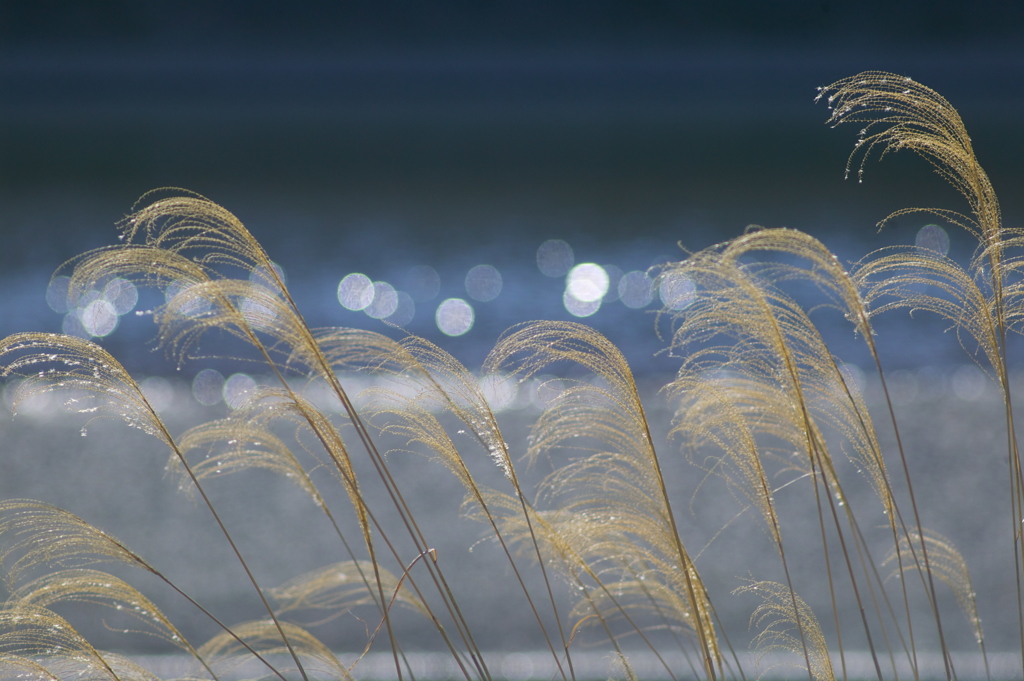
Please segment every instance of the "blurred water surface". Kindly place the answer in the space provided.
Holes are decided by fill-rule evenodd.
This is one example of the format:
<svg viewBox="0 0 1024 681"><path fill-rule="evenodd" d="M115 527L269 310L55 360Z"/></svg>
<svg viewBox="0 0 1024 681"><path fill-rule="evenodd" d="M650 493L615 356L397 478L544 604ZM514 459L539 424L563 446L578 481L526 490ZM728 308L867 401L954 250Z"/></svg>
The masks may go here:
<svg viewBox="0 0 1024 681"><path fill-rule="evenodd" d="M62 329L99 337L133 370L159 374L173 370L145 347L153 326L92 297L71 311L45 304L48 278L68 257L116 242L115 224L144 192L167 185L199 192L237 214L283 269L310 324L386 328L382 320L440 342L473 367L505 328L528 319L578 319L593 325L624 347L639 372L672 370L652 357L662 347L651 312L680 294L644 289L643 272L671 259L737 235L750 224L796 227L817 235L847 263L889 243L913 243L928 216L908 216L878 234L875 222L907 205L962 207L962 200L918 159L899 155L869 166L864 185L841 179L856 131L822 126L827 110L812 103L815 87L876 64L841 58L810 62L781 50L758 58L728 51L633 59L428 59L220 61L37 58L7 61L0 77L11 96L0 107L0 207L2 304L0 332ZM1020 59L1003 54L892 59L958 105L997 190L1019 185L1022 172L1012 158L1022 139L1014 114L1020 102L988 68L1021 70ZM341 280L357 273L377 286L376 302L345 304L338 294ZM901 366L924 354L936 363L948 357L942 343L925 348L898 339L889 360ZM539 249L552 240L564 242L568 257L545 272ZM590 264L598 292L574 294L586 277L570 281L570 267ZM973 248L963 234L948 229L954 257L967 257ZM492 278L488 292L473 291L473 275L484 271ZM1009 220L1019 211L1015 192L1001 192ZM133 309L147 309L162 301L143 292ZM442 332L446 310L462 316L456 326Z"/></svg>
<svg viewBox="0 0 1024 681"><path fill-rule="evenodd" d="M259 602L208 513L189 492L160 442L118 421L63 414L60 394L23 404L15 419L1 409L0 451L22 453L5 462L0 498L30 497L65 507L117 537L222 619L232 624L261 616ZM1003 670L1021 664L1015 649L1015 615L1005 596L1013 590L1012 553L1004 501L1000 425L1002 407L998 394L973 364L892 372L890 386L925 526L953 540L969 566L993 664ZM504 555L483 524L462 516L463 488L437 461L407 451L404 439L380 437L391 471L446 574L479 644L500 665L509 653L527 653L540 670L551 663L535 653L546 646ZM683 538L715 603L722 631L739 651L746 651L754 633L748 621L758 599L731 593L750 579L782 579L773 546L760 518L720 481L692 464L676 442L665 438L673 416L655 382L639 386ZM265 589L347 557L335 533L319 509L289 479L258 470L208 480L206 489ZM801 595L818 614L832 612L832 598L817 542L817 520L810 485L793 484L776 493L791 569ZM880 504L867 481L856 476L853 463L836 453L850 508L859 515L867 549L881 563L891 540ZM169 652L160 640L121 632L126 623L113 614L75 605L62 610L99 648L131 652ZM218 631L208 619L150 575L115 564L110 568L150 596L189 638L199 643ZM230 404L201 405L188 382L172 380L161 386L145 386L173 433L230 411ZM519 398L494 400L503 435L517 461L525 450L530 427L545 402L544 391L525 385ZM971 630L951 594L940 584L943 624L965 679L981 677ZM322 623L316 612L296 615L332 648L356 654L365 640L367 622L359 612ZM400 551L413 556L398 519L361 452L354 457L363 491L380 523ZM507 483L486 452L455 423L447 424L479 484L505 490ZM417 612L397 609L396 628L405 650L443 651L443 643ZM859 670L866 644L859 635L859 613L851 592L843 582L836 595L846 646ZM857 372L851 375L863 390L891 468L896 465L893 434L886 424L879 381ZM939 647L926 601L916 591L910 602L920 625L914 628L925 668L942 668L932 655ZM310 472L351 542L359 532L344 510L349 505L335 479L322 468ZM516 559L534 596L544 593L543 581L528 554ZM609 663L585 644L600 639L599 631L586 629L577 641L585 665ZM521 481L529 490L550 468L543 460L537 466L520 468ZM577 593L558 576L554 582L560 608L566 613ZM344 375L341 380L354 395L373 385L366 377ZM657 664L637 641L623 640L645 668ZM652 630L651 637L667 650L675 649L671 636ZM331 411L324 394L306 394ZM398 573L403 568L389 560L384 565ZM9 385L4 394L6 407L13 395ZM572 452L552 452L556 462ZM896 489L904 487L893 472ZM154 664L181 664L172 659Z"/></svg>

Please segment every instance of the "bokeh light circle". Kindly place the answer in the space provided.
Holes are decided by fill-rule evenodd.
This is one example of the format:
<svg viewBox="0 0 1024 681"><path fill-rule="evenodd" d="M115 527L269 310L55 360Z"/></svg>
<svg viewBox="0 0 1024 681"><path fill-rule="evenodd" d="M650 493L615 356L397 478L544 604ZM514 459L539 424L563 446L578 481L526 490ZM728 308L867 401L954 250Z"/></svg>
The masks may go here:
<svg viewBox="0 0 1024 681"><path fill-rule="evenodd" d="M348 310L356 311L363 310L372 303L375 291L373 283L366 275L359 273L353 273L344 277L338 285L337 296L339 303Z"/></svg>
<svg viewBox="0 0 1024 681"><path fill-rule="evenodd" d="M572 297L581 302L589 303L602 300L607 292L609 285L609 276L602 266L593 263L583 263L572 268L567 277L567 291Z"/></svg>
<svg viewBox="0 0 1024 681"><path fill-rule="evenodd" d="M102 298L110 303L117 315L123 315L129 312L134 308L138 301L139 296L137 287L131 282L122 278L114 278L104 286L101 295Z"/></svg>
<svg viewBox="0 0 1024 681"><path fill-rule="evenodd" d="M223 398L223 389L225 380L222 374L214 369L203 369L197 373L192 382L192 393L195 400L205 406L211 406L220 402Z"/></svg>
<svg viewBox="0 0 1024 681"><path fill-rule="evenodd" d="M252 270L249 276L249 280L254 283L276 289L277 285L271 272L263 266L258 266ZM287 282L286 274L283 268L275 262L270 262L274 272L283 283Z"/></svg>
<svg viewBox="0 0 1024 681"><path fill-rule="evenodd" d="M619 295L618 290L618 285L624 273L622 269L613 264L606 264L601 266L609 278L608 289L603 298L603 302L613 302L618 299Z"/></svg>
<svg viewBox="0 0 1024 681"><path fill-rule="evenodd" d="M563 295L563 304L567 311L571 314L577 317L587 317L593 315L600 309L601 303L601 298L591 301L582 301L572 295L571 291L567 288Z"/></svg>
<svg viewBox="0 0 1024 681"><path fill-rule="evenodd" d="M54 312L61 313L69 312L69 293L70 277L62 275L53 277L47 288L46 297L47 303Z"/></svg>
<svg viewBox="0 0 1024 681"><path fill-rule="evenodd" d="M119 317L113 305L108 301L102 298L98 298L88 303L79 313L81 324L85 332L94 337L103 337L109 335L118 325Z"/></svg>
<svg viewBox="0 0 1024 681"><path fill-rule="evenodd" d="M396 290L391 285L386 282L374 282L371 289L372 301L364 307L364 312L369 316L376 319L383 319L388 317L394 313L398 306L398 298Z"/></svg>
<svg viewBox="0 0 1024 681"><path fill-rule="evenodd" d="M407 326L413 321L415 314L415 303L413 297L408 293L404 291L398 291L396 295L397 304L393 313L387 317L387 321L401 327Z"/></svg>
<svg viewBox="0 0 1024 681"><path fill-rule="evenodd" d="M626 273L620 279L617 287L619 298L624 305L633 309L639 309L647 306L653 299L652 281L645 272L635 270Z"/></svg>
<svg viewBox="0 0 1024 681"><path fill-rule="evenodd" d="M948 234L945 229L935 224L927 224L918 231L915 240L915 244L918 249L925 249L937 252L941 255L947 255L950 248L950 239Z"/></svg>
<svg viewBox="0 0 1024 681"><path fill-rule="evenodd" d="M571 246L565 241L558 239L553 239L544 242L537 250L536 259L539 270L546 276L553 277L562 277L568 273L574 262L574 255Z"/></svg>
<svg viewBox="0 0 1024 681"><path fill-rule="evenodd" d="M198 285L193 283L179 282L171 282L164 291L165 302L170 306L177 297L182 296L175 304L174 313L192 317L199 317L209 312L212 308L212 303L203 295L191 295L190 289Z"/></svg>
<svg viewBox="0 0 1024 681"><path fill-rule="evenodd" d="M471 304L460 298L450 298L443 301L437 309L435 317L436 323L440 331L449 336L461 336L468 332L473 326L475 319L475 314Z"/></svg>
<svg viewBox="0 0 1024 681"><path fill-rule="evenodd" d="M440 278L437 272L433 267L426 265L417 265L409 269L403 279L403 286L408 292L414 302L427 302L437 297L440 291Z"/></svg>
<svg viewBox="0 0 1024 681"><path fill-rule="evenodd" d="M465 285L467 293L471 298L480 302L488 302L498 297L502 290L503 281L500 273L494 266L483 264L471 268L465 277Z"/></svg>
<svg viewBox="0 0 1024 681"><path fill-rule="evenodd" d="M225 380L222 387L222 396L225 403L233 409L237 409L245 405L252 396L257 386L256 381L248 375L243 373L235 373Z"/></svg>
<svg viewBox="0 0 1024 681"><path fill-rule="evenodd" d="M674 310L682 310L692 304L695 298L696 287L692 279L684 274L668 272L660 276L658 280L658 290L662 303L666 308Z"/></svg>

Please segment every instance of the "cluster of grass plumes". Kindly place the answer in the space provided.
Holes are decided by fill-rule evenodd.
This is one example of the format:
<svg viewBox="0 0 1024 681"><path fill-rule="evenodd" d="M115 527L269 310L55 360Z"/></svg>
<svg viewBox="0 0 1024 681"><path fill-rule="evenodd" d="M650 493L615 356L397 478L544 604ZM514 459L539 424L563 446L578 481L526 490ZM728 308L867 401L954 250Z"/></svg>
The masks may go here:
<svg viewBox="0 0 1024 681"><path fill-rule="evenodd" d="M966 267L925 248L881 250L848 270L815 238L789 229L758 229L662 268L661 282L686 282L692 303L663 313L671 319L670 352L680 358L678 372L661 393L672 406L671 449L687 453L697 474L721 479L736 496L736 513L756 516L775 551L759 565L704 566L689 544L682 514L633 376L624 353L592 328L570 322L527 322L508 331L491 351L482 372L520 381L575 365L573 376L535 421L526 451L512 451L476 374L423 338L349 329L310 329L266 252L232 213L203 197L178 190L151 197L121 225L122 243L85 254L71 264L70 295L81 296L117 276L165 291L166 303L152 312L163 348L179 362L188 362L204 335L220 332L246 349L226 352L257 359L271 378L227 416L174 435L133 378L101 346L75 337L23 332L0 341L0 372L19 379L15 401L58 392L73 410L118 418L158 439L170 454L169 468L209 511L248 578L265 616L249 622L223 622L123 542L66 511L29 499L0 501L0 565L9 595L0 612L0 670L5 678L151 679L151 675L128 659L94 649L59 613L67 602L128 612L135 632L157 637L196 661L189 678L232 679L241 660L256 660L265 678L360 678L360 661L370 649L389 650L397 678L414 678L395 619L413 616L433 631L466 680L496 677L474 636L474 617L494 615L465 612L446 559L425 535L380 444L385 438L429 455L464 488L463 512L481 521L502 551L527 609L550 650L549 678L576 679L573 655L581 636L605 643L631 678L631 650L659 659L664 677L747 678L751 674L718 617L731 595L711 593L701 574L709 570L736 572L738 602L760 599L751 611L756 643L764 653L780 652L809 679L846 678L849 652L867 650L877 678L921 678L919 637L937 638L946 678L957 678L956 642L948 640L945 600L962 609L983 658L985 642L966 562L950 541L923 526L894 408L881 412L894 431L896 446L884 449L861 391L834 356L808 309L788 292L795 283L819 291L816 307L835 307L864 342L887 400L886 377L872 327L874 316L895 308L925 309L946 318L1000 387L1005 405L1010 492L1006 541L1013 543L1018 627L1024 652L1024 548L1019 533L1024 487L1013 419L1005 338L1021 324L1020 232L1003 228L994 194L956 111L935 92L906 78L871 71L821 89L835 123L863 124L849 167L871 154L910 149L927 158L968 200L968 212L928 209L978 238L978 252ZM269 587L261 583L205 490L210 479L256 468L286 477L324 514L335 535L309 539L339 543L349 558ZM126 564L155 576L213 620L222 633L196 646L127 580L98 569L109 563ZM328 621L356 610L368 625L356 651L343 659L298 621ZM832 610L815 613L793 573L794 564L818 564ZM356 405L342 378L355 371L372 373L379 381ZM522 467L542 458L554 467L536 486L523 481ZM809 502L796 523L781 500L799 489ZM481 459L498 468L500 488L477 481ZM324 470L342 491L347 507L322 492ZM330 409L307 395L309 385L332 397ZM860 485L873 492L872 505L849 492ZM669 662L681 653L688 662L682 669ZM567 609L564 590L577 600Z"/></svg>

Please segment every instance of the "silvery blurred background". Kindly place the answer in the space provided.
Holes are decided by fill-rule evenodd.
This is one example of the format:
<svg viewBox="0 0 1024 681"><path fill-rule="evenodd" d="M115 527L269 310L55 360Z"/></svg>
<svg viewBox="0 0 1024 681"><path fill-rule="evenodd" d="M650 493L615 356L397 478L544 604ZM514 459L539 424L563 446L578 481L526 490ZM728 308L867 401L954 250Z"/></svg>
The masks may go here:
<svg viewBox="0 0 1024 681"><path fill-rule="evenodd" d="M952 254L970 255L965 236L922 217L901 218L878 234L875 222L905 205L962 207L961 199L918 158L898 155L869 165L863 185L842 178L856 130L823 126L828 111L812 102L816 87L869 68L899 72L937 89L958 108L1001 199L1007 224L1017 224L1020 212L1024 55L1017 44L1024 11L1008 3L975 10L959 3L872 4L531 2L503 3L308 3L293 9L277 3L51 2L0 6L0 333L61 330L98 339L161 396L168 420L181 431L205 414L229 411L234 391L262 377L247 366L209 360L176 367L153 350L151 318L133 314L161 302L153 293L116 284L69 310L54 272L70 257L117 241L114 225L146 191L170 185L198 192L234 211L277 261L311 324L370 328L396 334L392 323L433 340L475 369L504 328L529 319L572 319L593 325L625 349L664 432L668 417L654 390L673 369L651 311L681 303L674 292L652 289L647 268L729 238L751 223L808 230L849 262L880 246L948 237ZM204 513L162 475L164 460L155 443L112 422L85 423L36 406L0 423L0 498L31 497L58 503L117 533L233 621L259 614ZM932 498L934 528L956 539L970 556L993 649L1014 649L1001 601L1010 589L1003 555L990 555L1006 531L998 402L942 324L883 318L879 342L901 392L926 508ZM456 522L458 490L444 474L411 457L395 464L407 474L411 497L436 527L480 621L484 649L525 650L542 646L529 622L511 622L503 588L512 577L489 543L467 550L483 534L476 524ZM284 483L255 475L214 487L269 584L339 558L335 544L308 539L322 532L304 500ZM765 555L764 537L752 526L752 535L718 539L708 553L708 577L724 594L753 572L752 556ZM736 511L731 501L716 514L716 494L689 504L700 481L680 463L678 504L700 546ZM506 409L511 442L520 444L540 398L526 386ZM844 359L867 370L863 352L837 319L833 343ZM162 600L203 637L213 630L171 597ZM342 649L365 624L348 618L328 640ZM725 615L743 640L751 603ZM101 626L93 633L104 646L126 645ZM413 636L414 646L433 650L438 641Z"/></svg>

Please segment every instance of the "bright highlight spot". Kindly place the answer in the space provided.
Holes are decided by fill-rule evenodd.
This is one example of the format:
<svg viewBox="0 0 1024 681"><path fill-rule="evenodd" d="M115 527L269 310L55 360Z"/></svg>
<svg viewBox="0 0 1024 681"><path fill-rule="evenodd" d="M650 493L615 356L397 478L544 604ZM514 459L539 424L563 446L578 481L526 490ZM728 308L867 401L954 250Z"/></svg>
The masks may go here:
<svg viewBox="0 0 1024 681"><path fill-rule="evenodd" d="M567 277L567 293L580 302L590 303L602 300L609 288L609 275L602 266L592 263L583 263L572 268Z"/></svg>
<svg viewBox="0 0 1024 681"><path fill-rule="evenodd" d="M571 246L563 240L553 239L544 242L538 249L536 257L538 267L543 274L550 277L561 277L568 273L574 263L574 255Z"/></svg>
<svg viewBox="0 0 1024 681"><path fill-rule="evenodd" d="M601 303L601 299L590 301L582 301L574 297L568 287L563 295L563 304L568 312L577 317L587 317L592 315L600 309Z"/></svg>
<svg viewBox="0 0 1024 681"><path fill-rule="evenodd" d="M138 301L138 289L130 281L120 278L113 278L100 290L90 290L81 295L72 307L69 288L70 279L64 275L53 279L47 289L47 303L54 311L66 313L61 327L64 333L81 337L101 337L109 335L117 328L120 317L133 309Z"/></svg>
<svg viewBox="0 0 1024 681"><path fill-rule="evenodd" d="M448 336L460 336L468 332L472 327L475 319L475 315L472 306L464 300L459 298L449 298L442 302L437 309L435 318L438 329Z"/></svg>
<svg viewBox="0 0 1024 681"><path fill-rule="evenodd" d="M357 311L362 310L371 304L375 293L373 283L366 275L359 273L351 273L340 281L337 292L337 297L341 305L347 309Z"/></svg>
<svg viewBox="0 0 1024 681"><path fill-rule="evenodd" d="M484 264L473 267L467 274L465 280L465 285L468 295L475 300L482 302L488 302L495 299L501 293L503 282L500 272L493 266Z"/></svg>
<svg viewBox="0 0 1024 681"><path fill-rule="evenodd" d="M99 298L87 304L79 313L80 322L85 332L94 337L101 337L109 335L117 326L119 317L113 305L105 299Z"/></svg>

